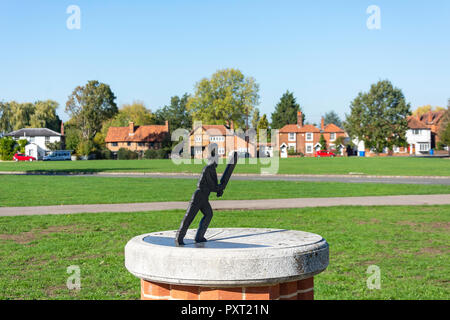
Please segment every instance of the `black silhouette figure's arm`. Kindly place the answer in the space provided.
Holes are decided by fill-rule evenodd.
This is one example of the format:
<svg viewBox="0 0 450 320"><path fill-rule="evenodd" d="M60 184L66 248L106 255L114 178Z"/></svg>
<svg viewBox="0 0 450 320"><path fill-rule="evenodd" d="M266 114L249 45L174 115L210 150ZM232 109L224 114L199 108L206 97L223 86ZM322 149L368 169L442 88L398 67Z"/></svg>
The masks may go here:
<svg viewBox="0 0 450 320"><path fill-rule="evenodd" d="M212 168L210 166L209 170L207 170L207 183L209 188L211 192L216 192L218 193L223 192L223 186L219 184L218 185L218 180L216 171Z"/></svg>

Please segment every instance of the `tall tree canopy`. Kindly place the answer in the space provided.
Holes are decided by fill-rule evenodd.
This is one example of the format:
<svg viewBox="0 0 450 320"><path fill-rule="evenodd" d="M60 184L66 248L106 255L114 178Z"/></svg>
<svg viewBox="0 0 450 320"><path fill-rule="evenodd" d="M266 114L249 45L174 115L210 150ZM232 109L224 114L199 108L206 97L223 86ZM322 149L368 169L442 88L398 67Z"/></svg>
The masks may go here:
<svg viewBox="0 0 450 320"><path fill-rule="evenodd" d="M260 120L260 110L257 108L255 108L253 113L251 125L251 128L255 128L256 129Z"/></svg>
<svg viewBox="0 0 450 320"><path fill-rule="evenodd" d="M244 128L248 122L255 106L259 104L259 86L253 77L245 77L240 70L232 69L219 70L213 74L210 79L205 78L196 84L194 96L189 98L187 106L188 110L192 112L193 119L200 120L205 123L212 124L226 124L232 121L239 127Z"/></svg>
<svg viewBox="0 0 450 320"><path fill-rule="evenodd" d="M34 103L19 103L15 101L0 103L0 132L9 132L13 130L18 130L24 128L48 128L55 131L59 131L61 121L56 113L56 110L60 104L52 100L47 100L45 101L38 101Z"/></svg>
<svg viewBox="0 0 450 320"><path fill-rule="evenodd" d="M438 136L441 142L449 147L450 145L450 100L449 98L447 110L445 112L441 121L438 133ZM450 155L450 147L449 148L448 150L449 152Z"/></svg>
<svg viewBox="0 0 450 320"><path fill-rule="evenodd" d="M155 115L151 113L150 109L147 108L143 102L136 101L131 104L123 104L116 115L112 118L104 121L101 131L101 136L97 135L97 139L104 140L106 137L109 127L114 126L119 127L128 126L130 121L134 123L134 124L139 126L144 125L150 125L155 123Z"/></svg>
<svg viewBox="0 0 450 320"><path fill-rule="evenodd" d="M410 108L410 104L406 103L405 98L401 90L394 87L390 81L384 80L372 85L369 92L366 93L360 92L351 104L351 114L346 116L345 128L351 137L356 137L360 140L364 141L366 148L373 149L380 154L386 147L390 149L394 146L403 146L406 142L406 132L408 128L407 121L407 116L411 115Z"/></svg>
<svg viewBox="0 0 450 320"><path fill-rule="evenodd" d="M437 106L434 107L430 105L424 105L426 106L421 106L415 109L412 113L412 115L417 116L423 115L424 114L430 111L440 111L445 110L445 108Z"/></svg>
<svg viewBox="0 0 450 320"><path fill-rule="evenodd" d="M6 133L11 131L12 130L11 117L11 108L9 104L10 103L6 103L0 102L0 133Z"/></svg>
<svg viewBox="0 0 450 320"><path fill-rule="evenodd" d="M37 101L34 105L35 109L33 114L30 117L30 126L36 128L48 128L57 132L61 131L60 130L61 122L58 115L57 115L56 111L59 105L56 101L50 100L44 101Z"/></svg>
<svg viewBox="0 0 450 320"><path fill-rule="evenodd" d="M174 130L181 128L189 130L192 126L192 117L190 112L187 108L188 98L189 100L189 96L186 92L182 97L176 96L171 97L170 104L158 109L155 113L156 118L156 122L160 124L164 124L166 120L169 121L169 128L171 132Z"/></svg>
<svg viewBox="0 0 450 320"><path fill-rule="evenodd" d="M292 92L286 91L282 96L277 104L274 112L272 113L271 118L272 122L271 127L273 129L279 129L288 124L297 124L297 112L302 110L301 109L300 105L296 102L296 98L294 96ZM303 121L305 116L303 113Z"/></svg>
<svg viewBox="0 0 450 320"><path fill-rule="evenodd" d="M325 113L324 118L324 124L325 126L329 124L334 124L339 127L342 128L342 122L340 118L336 112L332 111Z"/></svg>
<svg viewBox="0 0 450 320"><path fill-rule="evenodd" d="M81 133L82 140L88 141L92 141L97 132L101 130L103 122L113 117L119 112L115 101L116 98L108 85L94 80L89 82L84 86L80 86L76 87L66 103L66 110L71 116L74 122L78 127Z"/></svg>

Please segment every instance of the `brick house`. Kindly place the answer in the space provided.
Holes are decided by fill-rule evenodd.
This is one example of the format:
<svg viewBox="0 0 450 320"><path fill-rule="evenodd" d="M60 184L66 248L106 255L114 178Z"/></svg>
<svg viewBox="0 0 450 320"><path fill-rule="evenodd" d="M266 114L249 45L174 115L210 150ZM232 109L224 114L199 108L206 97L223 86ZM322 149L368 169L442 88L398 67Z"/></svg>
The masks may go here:
<svg viewBox="0 0 450 320"><path fill-rule="evenodd" d="M133 122L130 122L128 127L110 127L108 130L107 135L105 140L107 148L116 155L120 148L125 148L129 150L138 152L142 154L149 149L159 149L162 147L162 143L165 139L170 138L168 121L166 121L164 125L151 125L135 126Z"/></svg>
<svg viewBox="0 0 450 320"><path fill-rule="evenodd" d="M216 143L218 146L218 153L220 157L226 157L233 151L237 151L241 153L248 153L250 157L255 157L256 153L256 145L251 142L247 142L245 138L237 135L232 122L230 126L220 125L201 125L197 123L194 123L192 131L190 132L189 143L190 153L193 158L207 158L207 146L211 143Z"/></svg>
<svg viewBox="0 0 450 320"><path fill-rule="evenodd" d="M314 156L315 152L322 149L320 142L319 144L321 134L323 134L327 144L328 149L332 150L336 147L335 144L336 139L341 136L346 137L345 131L333 124L324 125L324 120L322 117L321 125L321 129L320 129L313 125L308 124L304 125L302 112L299 111L297 115L297 124L288 124L279 130L279 135L280 157L287 157L287 153L289 149L293 149L297 153L301 153L307 156Z"/></svg>

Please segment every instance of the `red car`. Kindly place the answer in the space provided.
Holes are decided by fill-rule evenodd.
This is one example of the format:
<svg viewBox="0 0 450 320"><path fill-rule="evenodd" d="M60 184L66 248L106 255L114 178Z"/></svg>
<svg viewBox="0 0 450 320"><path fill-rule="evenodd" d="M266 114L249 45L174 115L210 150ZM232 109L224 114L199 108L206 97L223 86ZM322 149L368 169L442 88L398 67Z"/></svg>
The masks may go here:
<svg viewBox="0 0 450 320"><path fill-rule="evenodd" d="M317 151L315 156L318 157L335 157L336 155L336 154L330 151L324 150L319 150L321 151Z"/></svg>
<svg viewBox="0 0 450 320"><path fill-rule="evenodd" d="M13 157L13 160L18 161L36 161L36 158L31 156L27 156L25 155L20 153L16 153Z"/></svg>

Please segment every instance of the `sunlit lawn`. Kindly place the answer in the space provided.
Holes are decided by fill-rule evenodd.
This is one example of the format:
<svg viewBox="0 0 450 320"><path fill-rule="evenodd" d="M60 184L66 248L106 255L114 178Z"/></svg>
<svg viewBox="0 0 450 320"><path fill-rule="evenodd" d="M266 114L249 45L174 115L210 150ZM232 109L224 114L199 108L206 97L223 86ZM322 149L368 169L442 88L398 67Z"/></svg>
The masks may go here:
<svg viewBox="0 0 450 320"><path fill-rule="evenodd" d="M322 235L330 244L330 263L326 271L315 277L315 299L450 299L450 250L450 206L386 207L343 207L256 211L230 211L216 212L211 227L252 227L304 230ZM124 266L124 247L128 240L136 235L155 231L176 229L184 213L180 211L117 213L0 217L0 299L139 299L139 279L128 273ZM81 291L71 291L66 288L67 266L76 265L81 268ZM381 271L381 290L368 290L366 283L369 276L366 272L370 265L377 265ZM192 226L196 227L201 217L197 217Z"/></svg>

